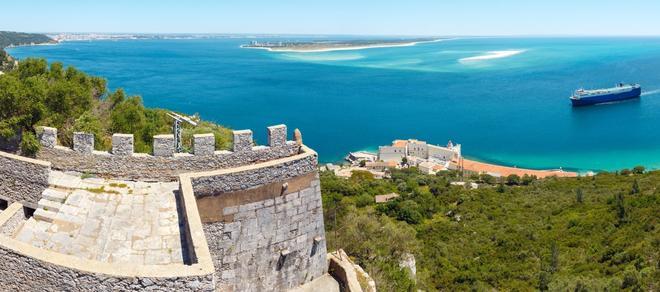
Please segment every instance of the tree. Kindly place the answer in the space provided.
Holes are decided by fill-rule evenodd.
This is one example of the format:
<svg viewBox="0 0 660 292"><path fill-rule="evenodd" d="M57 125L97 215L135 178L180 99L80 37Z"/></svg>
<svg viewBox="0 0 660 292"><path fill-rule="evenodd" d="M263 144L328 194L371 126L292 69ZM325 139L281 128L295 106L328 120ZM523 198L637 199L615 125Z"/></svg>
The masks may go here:
<svg viewBox="0 0 660 292"><path fill-rule="evenodd" d="M551 254L550 269L551 273L554 273L558 271L559 267L559 251L557 246L556 241L553 241L551 247Z"/></svg>
<svg viewBox="0 0 660 292"><path fill-rule="evenodd" d="M485 183L488 184L494 184L496 180L495 177L492 176L488 174L485 173L480 175L480 180Z"/></svg>
<svg viewBox="0 0 660 292"><path fill-rule="evenodd" d="M621 192L616 195L616 212L618 220L618 224L620 225L624 224L627 220L626 209L625 210L624 200L624 196Z"/></svg>
<svg viewBox="0 0 660 292"><path fill-rule="evenodd" d="M113 109L111 116L111 130L116 133L137 134L139 130L143 128L145 123L145 115L144 108L139 97L130 97L122 102Z"/></svg>
<svg viewBox="0 0 660 292"><path fill-rule="evenodd" d="M576 191L576 202L581 204L582 202L583 204L583 195L584 197L582 189L578 188Z"/></svg>
<svg viewBox="0 0 660 292"><path fill-rule="evenodd" d="M113 108L120 104L126 99L124 91L122 88L120 88L118 89L107 97L107 99L110 103L111 107Z"/></svg>
<svg viewBox="0 0 660 292"><path fill-rule="evenodd" d="M528 185L532 183L533 181L537 179L538 178L534 175L531 176L527 174L524 174L521 180L521 184L524 185Z"/></svg>
<svg viewBox="0 0 660 292"><path fill-rule="evenodd" d="M359 166L361 167L365 167L366 165L366 160L362 160L360 161L359 162Z"/></svg>
<svg viewBox="0 0 660 292"><path fill-rule="evenodd" d="M520 183L520 178L518 175L514 174L509 174L511 175L507 176L506 181L507 185L519 185Z"/></svg>
<svg viewBox="0 0 660 292"><path fill-rule="evenodd" d="M632 171L633 174L643 174L645 171L645 167L643 166L635 166Z"/></svg>
<svg viewBox="0 0 660 292"><path fill-rule="evenodd" d="M41 75L46 73L48 69L48 65L45 59L28 58L20 62L18 69L18 73L21 79L26 79L30 77Z"/></svg>
<svg viewBox="0 0 660 292"><path fill-rule="evenodd" d="M542 269L539 274L539 282L538 289L541 291L548 291L549 287L549 277L547 273Z"/></svg>
<svg viewBox="0 0 660 292"><path fill-rule="evenodd" d="M423 218L422 213L421 215L419 205L415 202L410 200L406 200L399 204L397 214L397 219L400 220L405 221L410 224L418 224Z"/></svg>
<svg viewBox="0 0 660 292"><path fill-rule="evenodd" d="M640 193L640 187L637 179L636 178L633 182L631 189L631 194L636 194Z"/></svg>
<svg viewBox="0 0 660 292"><path fill-rule="evenodd" d="M22 138L20 146L21 150L21 153L26 156L34 157L39 150L40 148L40 144L35 135L33 132L26 131L22 133Z"/></svg>
<svg viewBox="0 0 660 292"><path fill-rule="evenodd" d="M497 186L496 191L499 193L504 193L506 189L507 188L505 188L503 183L499 183Z"/></svg>
<svg viewBox="0 0 660 292"><path fill-rule="evenodd" d="M575 292L587 292L589 291L585 285L580 281L579 280L576 284L574 291Z"/></svg>
<svg viewBox="0 0 660 292"><path fill-rule="evenodd" d="M73 126L74 131L81 132L90 133L94 135L95 147L97 149L102 149L107 150L111 147L105 138L106 134L103 129L100 120L95 115L90 112L84 112L79 118L75 120L74 127Z"/></svg>
<svg viewBox="0 0 660 292"><path fill-rule="evenodd" d="M386 216L379 216L370 206L359 210L350 205L347 209L345 217L341 218L339 224L341 226L337 233L337 239L328 233L329 245L329 250L342 248L353 258L355 262L365 269L368 274L374 278L379 291L416 291L414 281L407 276L406 270L399 267L399 260L403 254L415 254L418 248L414 228L403 222L393 220Z"/></svg>
<svg viewBox="0 0 660 292"><path fill-rule="evenodd" d="M351 180L358 181L370 181L374 180L374 176L371 172L362 170L353 170L351 173Z"/></svg>
<svg viewBox="0 0 660 292"><path fill-rule="evenodd" d="M402 157L401 162L402 165L406 165L408 164L408 160L407 157Z"/></svg>

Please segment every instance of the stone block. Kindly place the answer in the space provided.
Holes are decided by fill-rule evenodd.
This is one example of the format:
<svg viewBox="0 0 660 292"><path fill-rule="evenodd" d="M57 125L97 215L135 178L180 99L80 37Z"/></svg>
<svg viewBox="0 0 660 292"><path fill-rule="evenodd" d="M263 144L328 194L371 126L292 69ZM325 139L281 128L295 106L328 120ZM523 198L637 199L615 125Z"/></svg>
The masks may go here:
<svg viewBox="0 0 660 292"><path fill-rule="evenodd" d="M80 153L87 154L91 154L94 149L94 135L90 133L74 132L73 137L73 150Z"/></svg>
<svg viewBox="0 0 660 292"><path fill-rule="evenodd" d="M214 134L210 133L206 134L195 134L193 137L193 151L194 155L199 155L204 156L209 155L213 155L215 151L215 139Z"/></svg>
<svg viewBox="0 0 660 292"><path fill-rule="evenodd" d="M42 130L39 137L41 145L46 148L54 148L57 144L57 130L56 128L48 127L41 127Z"/></svg>
<svg viewBox="0 0 660 292"><path fill-rule="evenodd" d="M62 203L64 202L67 196L67 193L58 190L52 189L47 189L42 192L42 197L47 199L51 201Z"/></svg>
<svg viewBox="0 0 660 292"><path fill-rule="evenodd" d="M157 135L153 137L153 155L161 157L172 157L175 152L175 140L173 134L167 134L165 135Z"/></svg>
<svg viewBox="0 0 660 292"><path fill-rule="evenodd" d="M286 125L281 124L281 125L272 126L267 128L268 132L268 143L270 147L281 147L286 145L287 133L287 129Z"/></svg>
<svg viewBox="0 0 660 292"><path fill-rule="evenodd" d="M133 155L134 151L134 138L132 134L113 134L112 139L112 154L120 156L129 156Z"/></svg>
<svg viewBox="0 0 660 292"><path fill-rule="evenodd" d="M233 151L236 152L251 151L253 144L253 134L251 130L241 130L237 131L233 131Z"/></svg>

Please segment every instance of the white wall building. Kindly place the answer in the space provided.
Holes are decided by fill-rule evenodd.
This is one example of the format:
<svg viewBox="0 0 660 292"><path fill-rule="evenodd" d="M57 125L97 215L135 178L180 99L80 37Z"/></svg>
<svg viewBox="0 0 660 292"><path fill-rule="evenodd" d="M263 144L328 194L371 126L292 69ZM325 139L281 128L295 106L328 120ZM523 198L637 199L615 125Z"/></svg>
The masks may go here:
<svg viewBox="0 0 660 292"><path fill-rule="evenodd" d="M378 158L379 160L388 162L391 161L401 162L402 158L407 156L405 145L404 147L394 146L381 146L379 147Z"/></svg>
<svg viewBox="0 0 660 292"><path fill-rule="evenodd" d="M413 139L408 140L397 140L393 141L392 146L380 146L379 148L378 159L384 161L393 161L400 162L403 157L412 158L418 158L433 161L442 164L451 161L457 161L461 156L461 144L453 144L450 140L446 147L436 145L428 144L426 142Z"/></svg>

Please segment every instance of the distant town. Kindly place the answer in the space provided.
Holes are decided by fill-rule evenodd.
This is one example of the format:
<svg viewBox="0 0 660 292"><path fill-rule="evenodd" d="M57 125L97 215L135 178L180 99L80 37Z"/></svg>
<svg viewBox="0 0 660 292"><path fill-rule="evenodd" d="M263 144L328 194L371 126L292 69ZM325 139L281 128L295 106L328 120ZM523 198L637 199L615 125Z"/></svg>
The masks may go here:
<svg viewBox="0 0 660 292"><path fill-rule="evenodd" d="M220 38L250 37L248 36L243 36L223 34L138 34L118 33L114 34L102 33L53 33L47 35L58 42L63 41L82 41L105 40L127 40L150 39L197 39Z"/></svg>

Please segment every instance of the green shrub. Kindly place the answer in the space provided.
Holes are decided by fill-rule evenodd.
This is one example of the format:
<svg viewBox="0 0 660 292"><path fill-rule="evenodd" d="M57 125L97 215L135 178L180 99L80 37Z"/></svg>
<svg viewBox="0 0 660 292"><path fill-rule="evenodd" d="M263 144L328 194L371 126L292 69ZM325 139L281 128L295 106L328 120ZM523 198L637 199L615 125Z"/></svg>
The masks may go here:
<svg viewBox="0 0 660 292"><path fill-rule="evenodd" d="M20 145L21 153L26 156L33 157L34 157L39 150L40 150L40 144L34 133L30 132L23 132L22 139Z"/></svg>

